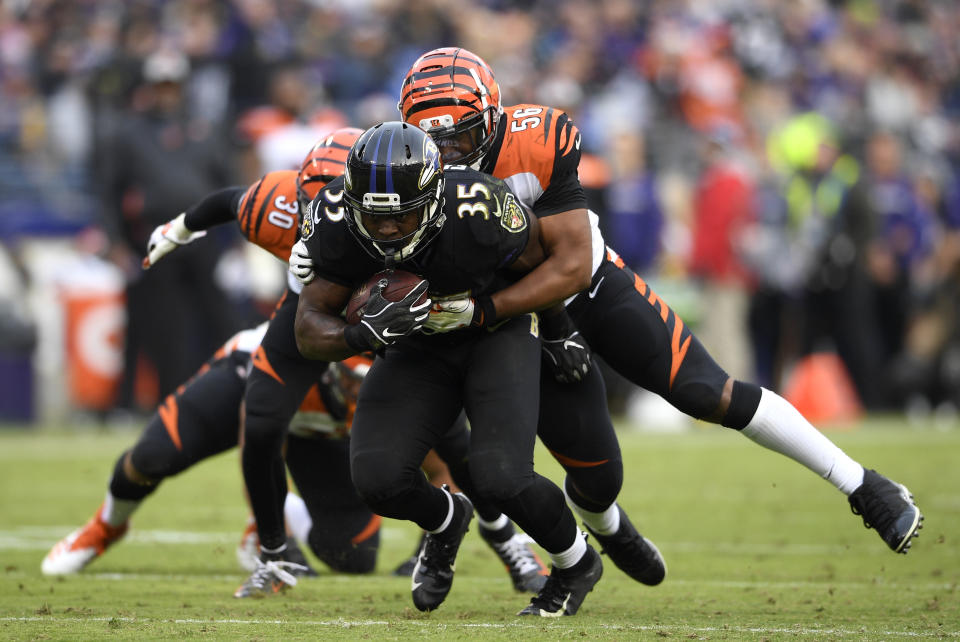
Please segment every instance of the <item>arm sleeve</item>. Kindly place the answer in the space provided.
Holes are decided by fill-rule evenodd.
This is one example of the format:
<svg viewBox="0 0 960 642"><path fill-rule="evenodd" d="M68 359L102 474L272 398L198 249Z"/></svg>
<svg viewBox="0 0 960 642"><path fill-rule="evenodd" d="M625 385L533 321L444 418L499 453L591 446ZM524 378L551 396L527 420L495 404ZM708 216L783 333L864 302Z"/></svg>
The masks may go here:
<svg viewBox="0 0 960 642"><path fill-rule="evenodd" d="M208 229L217 225L230 222L235 220L238 207L246 188L239 186L235 186L222 189L209 194L187 209L184 220L186 227L192 231L199 231Z"/></svg>

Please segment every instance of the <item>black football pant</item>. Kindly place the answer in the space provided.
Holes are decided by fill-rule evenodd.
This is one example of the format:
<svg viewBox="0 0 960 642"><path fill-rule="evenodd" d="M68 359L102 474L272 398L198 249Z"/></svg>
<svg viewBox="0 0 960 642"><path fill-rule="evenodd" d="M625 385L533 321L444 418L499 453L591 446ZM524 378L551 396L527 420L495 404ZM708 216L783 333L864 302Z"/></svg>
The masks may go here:
<svg viewBox="0 0 960 642"><path fill-rule="evenodd" d="M660 395L679 410L695 418L706 419L713 415L719 406L727 374L713 359L687 326L645 282L608 249L606 258L594 276L589 290L578 295L567 307L568 312L592 350L599 355L617 372L635 384Z"/></svg>
<svg viewBox="0 0 960 642"><path fill-rule="evenodd" d="M308 508L313 524L308 536L308 543L314 554L334 571L348 573L369 573L374 571L379 547L381 518L373 514L356 492L351 481L349 466L349 439L333 439L322 436L311 438L289 435L287 439L287 465L294 482Z"/></svg>
<svg viewBox="0 0 960 642"><path fill-rule="evenodd" d="M377 359L363 383L351 433L351 470L355 487L374 512L386 517L410 520L429 532L440 527L450 508L446 494L429 484L419 468L428 450L438 444L464 408L470 422L469 467L473 497L497 505L544 549L557 554L573 544L578 529L560 488L533 470L533 449L536 436L540 379L540 341L534 315L526 315L506 321L494 331L464 330L434 337L408 337Z"/></svg>
<svg viewBox="0 0 960 642"><path fill-rule="evenodd" d="M288 289L275 310L260 346L251 357L252 366L247 379L244 401L242 467L262 547L275 550L285 543L283 507L287 486L282 448L289 422L298 409L311 385L317 381L326 367L327 363L306 359L300 353L296 344L294 325L299 296Z"/></svg>
<svg viewBox="0 0 960 642"><path fill-rule="evenodd" d="M131 452L131 463L138 472L155 482L176 475L202 460L237 446L239 431L239 410L243 394L247 353L234 353L229 356L202 367L194 377L174 393L165 398L149 421Z"/></svg>
<svg viewBox="0 0 960 642"><path fill-rule="evenodd" d="M541 397L538 435L545 446L566 472L565 484L568 495L580 507L592 512L602 512L614 502L621 489L623 478L623 466L618 440L608 411L605 385L598 367L593 367L583 381L568 384L557 382L546 365L541 376Z"/></svg>
<svg viewBox="0 0 960 642"><path fill-rule="evenodd" d="M111 494L121 499L140 500L152 493L163 479L176 475L207 458L235 447L238 441L240 412L247 358L246 353L234 353L210 366L204 366L188 384L165 399L147 425L130 453L133 468L154 483L150 485L133 484L122 472L126 452L120 456L111 484ZM311 516L313 526L308 536L308 544L317 557L335 571L350 573L371 573L375 566L379 542L380 519L369 510L353 489L349 472L349 444L347 440L322 437L308 438L289 435L287 447L287 462L292 476Z"/></svg>
<svg viewBox="0 0 960 642"><path fill-rule="evenodd" d="M595 275L588 290L579 294L566 308L593 352L601 356L616 371L635 384L659 394L681 411L696 418L706 418L716 413L728 375L716 363L682 320L631 270L610 250ZM566 490L576 505L593 512L602 512L614 502L622 486L623 476L621 453L606 405L606 395L600 371L594 367L585 381L572 384L557 383L548 374L542 377L540 438L567 473ZM750 418L756 406L740 412ZM740 400L740 406L748 405L750 401Z"/></svg>

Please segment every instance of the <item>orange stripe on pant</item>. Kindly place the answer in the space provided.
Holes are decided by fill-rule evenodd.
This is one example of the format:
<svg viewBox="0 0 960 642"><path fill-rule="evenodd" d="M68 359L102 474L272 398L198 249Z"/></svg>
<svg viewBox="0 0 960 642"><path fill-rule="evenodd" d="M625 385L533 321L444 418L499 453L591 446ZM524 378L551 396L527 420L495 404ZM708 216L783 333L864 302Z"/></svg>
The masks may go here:
<svg viewBox="0 0 960 642"><path fill-rule="evenodd" d="M252 356L252 363L254 367L260 370L283 385L286 383L279 377L272 367L268 360L262 347L263 346L258 346Z"/></svg>
<svg viewBox="0 0 960 642"><path fill-rule="evenodd" d="M585 468L601 466L609 461L608 459L601 460L599 461L589 462L573 459L558 453L554 451L550 450L550 452L553 456L561 465L577 468Z"/></svg>
<svg viewBox="0 0 960 642"><path fill-rule="evenodd" d="M380 530L382 520L381 516L374 514L371 519L362 531L350 539L352 544L356 545L368 539Z"/></svg>
<svg viewBox="0 0 960 642"><path fill-rule="evenodd" d="M634 286L637 291L648 300L650 304L657 308L664 323L669 326L669 319L671 315L674 320L671 342L671 368L669 380L669 385L671 389L677 373L680 368L689 348L691 337L689 336L681 342L684 326L683 322L667 305L645 282L639 275L634 274ZM625 265L621 257L617 255L607 248L607 257L620 269L625 269Z"/></svg>
<svg viewBox="0 0 960 642"><path fill-rule="evenodd" d="M173 443L178 451L182 451L182 446L178 426L178 407L176 399L174 395L169 395L158 409L158 413Z"/></svg>

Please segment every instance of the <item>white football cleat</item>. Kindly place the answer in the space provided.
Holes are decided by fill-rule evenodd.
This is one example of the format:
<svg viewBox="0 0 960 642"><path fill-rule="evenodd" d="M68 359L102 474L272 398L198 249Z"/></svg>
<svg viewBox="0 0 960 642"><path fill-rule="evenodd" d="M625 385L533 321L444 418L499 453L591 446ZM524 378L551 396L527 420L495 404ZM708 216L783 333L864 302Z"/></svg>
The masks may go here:
<svg viewBox="0 0 960 642"><path fill-rule="evenodd" d="M106 549L125 535L129 526L129 522L115 528L100 519L102 506L86 524L73 532L53 546L43 560L41 570L44 575L63 575L77 573L97 557L103 554Z"/></svg>

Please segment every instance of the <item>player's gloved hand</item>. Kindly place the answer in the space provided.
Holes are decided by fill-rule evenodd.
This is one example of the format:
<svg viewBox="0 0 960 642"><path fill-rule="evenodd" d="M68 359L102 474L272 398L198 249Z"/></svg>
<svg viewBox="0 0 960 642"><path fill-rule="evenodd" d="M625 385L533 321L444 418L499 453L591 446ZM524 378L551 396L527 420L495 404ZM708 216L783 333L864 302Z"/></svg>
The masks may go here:
<svg viewBox="0 0 960 642"><path fill-rule="evenodd" d="M435 333L446 332L473 326L481 328L488 324L483 321L496 317L490 297L481 296L477 298L465 297L436 301L431 308L429 316L424 325L425 333Z"/></svg>
<svg viewBox="0 0 960 642"><path fill-rule="evenodd" d="M582 380L592 366L591 351L561 304L540 314L542 335L541 342L545 359L550 367L556 380L562 383L572 383Z"/></svg>
<svg viewBox="0 0 960 642"><path fill-rule="evenodd" d="M468 327L472 324L476 306L474 298L468 297L444 300L435 302L432 306L428 317L423 328L430 333L446 332Z"/></svg>
<svg viewBox="0 0 960 642"><path fill-rule="evenodd" d="M313 263L306 245L301 238L293 245L289 261L289 270L303 285L307 285L314 280L316 275L313 269Z"/></svg>
<svg viewBox="0 0 960 642"><path fill-rule="evenodd" d="M182 213L173 219L155 229L150 236L147 247L148 256L143 259L142 264L143 269L148 269L164 256L180 246L188 244L206 235L206 231L190 231L184 224L185 213Z"/></svg>
<svg viewBox="0 0 960 642"><path fill-rule="evenodd" d="M344 338L348 345L359 352L370 350L376 351L395 342L400 337L409 335L423 327L428 316L432 302L428 296L422 303L416 303L427 290L428 286L427 280L423 280L401 300L396 302L389 301L381 295L388 282L383 278L372 292L365 306L359 323L347 326L344 331Z"/></svg>

